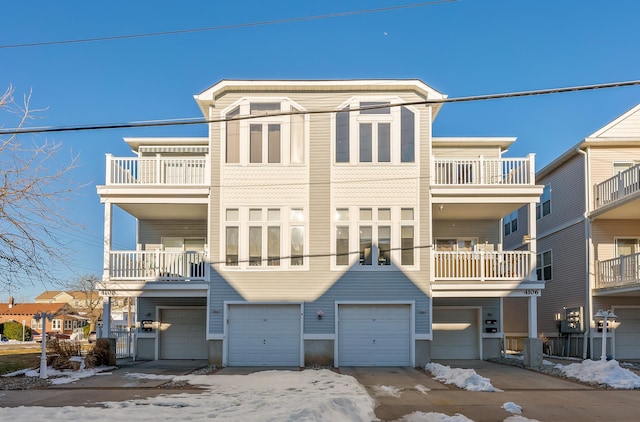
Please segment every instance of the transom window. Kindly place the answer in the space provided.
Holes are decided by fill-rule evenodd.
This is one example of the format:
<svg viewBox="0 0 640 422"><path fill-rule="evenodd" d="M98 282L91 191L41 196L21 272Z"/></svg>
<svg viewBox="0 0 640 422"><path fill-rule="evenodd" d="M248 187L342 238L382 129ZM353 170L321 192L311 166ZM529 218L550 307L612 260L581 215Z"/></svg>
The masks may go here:
<svg viewBox="0 0 640 422"><path fill-rule="evenodd" d="M305 159L305 118L301 109L284 100L274 101L254 101L244 100L225 114L225 162L229 164L254 165L276 165L303 164ZM238 120L239 116L263 116L250 119ZM294 113L285 115L282 113Z"/></svg>
<svg viewBox="0 0 640 422"><path fill-rule="evenodd" d="M305 252L306 248L306 231L305 214L303 208L288 207L276 208L243 207L225 209L224 236L224 260L226 268L290 268L301 267L306 264Z"/></svg>
<svg viewBox="0 0 640 422"><path fill-rule="evenodd" d="M415 266L415 231L414 212L413 208L387 207L345 207L335 209L334 217L335 237L335 258L334 262L337 267L350 265L354 268L391 268L395 266Z"/></svg>
<svg viewBox="0 0 640 422"><path fill-rule="evenodd" d="M392 101L361 101L353 100L335 115L335 163L415 163L415 149L416 139L415 118L416 113L407 107L389 107Z"/></svg>

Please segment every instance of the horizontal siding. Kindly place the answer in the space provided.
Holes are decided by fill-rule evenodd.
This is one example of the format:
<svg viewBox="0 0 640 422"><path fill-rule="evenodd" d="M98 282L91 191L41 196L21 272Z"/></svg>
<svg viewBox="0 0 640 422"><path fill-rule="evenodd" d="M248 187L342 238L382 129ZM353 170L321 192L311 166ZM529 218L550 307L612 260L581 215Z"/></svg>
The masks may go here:
<svg viewBox="0 0 640 422"><path fill-rule="evenodd" d="M138 245L143 250L162 249L162 237L168 237L197 238L205 238L205 243L207 243L207 221L182 220L141 220L138 224Z"/></svg>
<svg viewBox="0 0 640 422"><path fill-rule="evenodd" d="M288 166L284 167L254 166L241 167L229 166L223 166L224 173L221 178L221 185L220 193L224 206L228 205L235 206L284 206L288 205L297 206L307 205L309 188L307 177L307 170L305 166Z"/></svg>
<svg viewBox="0 0 640 422"><path fill-rule="evenodd" d="M620 121L599 136L603 138L612 137L628 137L637 139L640 138L640 111L636 111L636 112L628 116L623 120Z"/></svg>
<svg viewBox="0 0 640 422"><path fill-rule="evenodd" d="M592 224L592 235L594 251L594 260L605 260L615 258L615 238L640 238L640 211L638 220L595 220Z"/></svg>
<svg viewBox="0 0 640 422"><path fill-rule="evenodd" d="M518 226L517 230L512 232L508 235L504 236L503 241L503 249L507 250L511 250L516 246L520 247L523 240L523 236L527 235L529 231L528 223L529 205L519 208L518 211ZM504 230L501 226L500 231Z"/></svg>
<svg viewBox="0 0 640 422"><path fill-rule="evenodd" d="M329 248L330 242L330 237L331 209L331 188L328 182L330 178L330 168L332 160L329 145L330 139L331 121L330 114L313 116L310 126L311 139L309 145L310 156L309 163L309 212L309 224L308 228L309 236L309 253L318 257L309 261L310 275L312 279L326 270L330 264Z"/></svg>
<svg viewBox="0 0 640 422"><path fill-rule="evenodd" d="M503 300L504 334L523 333L528 333L528 304L529 298L523 297L508 297Z"/></svg>
<svg viewBox="0 0 640 422"><path fill-rule="evenodd" d="M498 321L498 333L501 329L500 324L500 298L436 298L433 303L433 307L445 307L449 306L454 307L456 306L461 307L481 307L481 324L482 330L484 333L484 321L487 319L493 319Z"/></svg>
<svg viewBox="0 0 640 422"><path fill-rule="evenodd" d="M555 318L555 313L562 312L564 307L585 306L585 297L587 288L585 278L585 266L586 262L584 234L584 223L579 223L544 238L538 241L538 253L550 250L552 251L552 280L547 281L538 303L538 331L550 333L557 330Z"/></svg>
<svg viewBox="0 0 640 422"><path fill-rule="evenodd" d="M155 320L156 316L156 307L160 306L163 307L170 307L207 306L206 298L171 297L138 297L137 312L137 320Z"/></svg>
<svg viewBox="0 0 640 422"><path fill-rule="evenodd" d="M640 148L636 147L629 147L625 148L621 147L591 147L589 152L591 175L591 182L594 186L614 176L613 162L640 162ZM640 139L640 128L635 135Z"/></svg>
<svg viewBox="0 0 640 422"><path fill-rule="evenodd" d="M537 220L537 231L538 235L544 234L555 227L583 216L585 207L584 159L579 155L568 162L543 179L535 181L539 185L551 184L551 213Z"/></svg>
<svg viewBox="0 0 640 422"><path fill-rule="evenodd" d="M332 187L334 203L344 206L350 205L373 206L409 206L416 207L419 196L419 182L418 167L414 165L410 166L394 166L376 165L363 167L359 166L336 166L333 171Z"/></svg>

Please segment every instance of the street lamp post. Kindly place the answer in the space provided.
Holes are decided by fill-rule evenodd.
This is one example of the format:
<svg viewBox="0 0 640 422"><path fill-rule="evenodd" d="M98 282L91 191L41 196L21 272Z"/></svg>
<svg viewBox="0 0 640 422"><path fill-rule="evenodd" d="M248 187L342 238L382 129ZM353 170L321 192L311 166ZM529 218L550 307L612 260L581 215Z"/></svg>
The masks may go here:
<svg viewBox="0 0 640 422"><path fill-rule="evenodd" d="M54 316L51 312L38 311L34 316L34 320L38 321L42 320L42 348L41 353L40 372L39 376L42 380L48 378L47 369L46 344L47 340L46 333L46 320L52 320Z"/></svg>
<svg viewBox="0 0 640 422"><path fill-rule="evenodd" d="M601 310L597 310L599 311L593 316L598 319L602 319L603 323L602 338L602 345L601 360L606 360L607 356L606 357L606 352L607 330L608 326L607 319L613 319L617 317L612 310L607 310L605 311Z"/></svg>

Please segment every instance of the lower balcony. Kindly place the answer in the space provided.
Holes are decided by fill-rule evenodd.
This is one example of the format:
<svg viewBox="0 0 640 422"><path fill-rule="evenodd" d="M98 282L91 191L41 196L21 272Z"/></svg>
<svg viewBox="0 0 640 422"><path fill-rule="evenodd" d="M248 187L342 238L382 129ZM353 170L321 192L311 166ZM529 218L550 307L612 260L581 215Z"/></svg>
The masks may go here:
<svg viewBox="0 0 640 422"><path fill-rule="evenodd" d="M596 289L621 288L636 288L640 291L640 253L627 255L607 260L600 261L596 261L597 270L597 274L595 286Z"/></svg>
<svg viewBox="0 0 640 422"><path fill-rule="evenodd" d="M457 281L464 282L514 282L529 281L531 274L532 252L526 251L434 251L435 283L442 282L448 283Z"/></svg>
<svg viewBox="0 0 640 422"><path fill-rule="evenodd" d="M208 275L205 251L172 252L164 251L110 251L109 279L113 281L205 281Z"/></svg>

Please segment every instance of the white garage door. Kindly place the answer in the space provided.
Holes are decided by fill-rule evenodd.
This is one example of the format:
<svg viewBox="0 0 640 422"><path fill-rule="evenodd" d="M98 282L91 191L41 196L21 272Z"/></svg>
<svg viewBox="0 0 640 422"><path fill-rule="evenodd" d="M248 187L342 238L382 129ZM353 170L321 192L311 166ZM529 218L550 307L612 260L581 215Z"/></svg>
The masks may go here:
<svg viewBox="0 0 640 422"><path fill-rule="evenodd" d="M615 359L640 359L640 308L617 308L613 311L617 315L616 322L617 327L615 330Z"/></svg>
<svg viewBox="0 0 640 422"><path fill-rule="evenodd" d="M456 309L434 308L433 315L433 339L431 349L431 359L480 359L479 344L478 311L475 309Z"/></svg>
<svg viewBox="0 0 640 422"><path fill-rule="evenodd" d="M208 354L207 352L206 329L206 309L201 308L197 309L163 309L160 314L159 355L159 359L206 359Z"/></svg>
<svg viewBox="0 0 640 422"><path fill-rule="evenodd" d="M227 361L229 366L301 366L300 358L301 324L301 309L299 305L230 305L228 319L228 354Z"/></svg>
<svg viewBox="0 0 640 422"><path fill-rule="evenodd" d="M409 305L338 305L338 366L411 366L411 321Z"/></svg>

